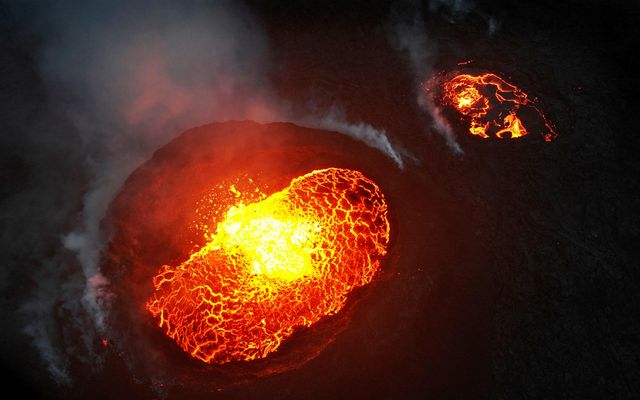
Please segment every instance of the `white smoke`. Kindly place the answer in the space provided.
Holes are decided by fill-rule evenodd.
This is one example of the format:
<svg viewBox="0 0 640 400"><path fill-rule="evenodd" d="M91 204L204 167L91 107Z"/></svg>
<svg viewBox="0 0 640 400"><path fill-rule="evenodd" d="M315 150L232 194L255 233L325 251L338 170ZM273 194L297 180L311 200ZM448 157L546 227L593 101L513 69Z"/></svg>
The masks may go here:
<svg viewBox="0 0 640 400"><path fill-rule="evenodd" d="M58 382L65 384L71 383L71 378L68 369L69 360L65 349L60 346L56 337L57 323L52 316L59 300L60 294L58 285L63 279L60 275L55 273L61 267L53 259L40 266L44 270L37 274L39 281L56 282L52 284L40 284L30 301L23 306L21 311L30 317L32 322L25 327L24 331L34 338L34 343L53 378Z"/></svg>
<svg viewBox="0 0 640 400"><path fill-rule="evenodd" d="M343 112L338 108L334 106L321 116L309 116L296 121L300 125L318 129L328 130L346 134L349 136L361 141L369 146L378 150L385 154L392 159L400 169L404 169L404 162L403 157L413 159L413 158L408 152L397 145L392 145L385 130L381 129L377 129L370 125L363 122L349 122L345 117Z"/></svg>
<svg viewBox="0 0 640 400"><path fill-rule="evenodd" d="M462 154L463 152L455 137L453 130L442 114L442 110L436 105L430 93L426 93L424 84L434 73L434 66L436 51L436 43L428 38L423 15L419 7L411 7L403 13L397 12L392 16L393 20L391 41L397 49L406 53L411 64L416 80L415 84L416 90L416 100L419 106L427 112L433 121L431 127L442 136L451 150L457 154ZM461 2L455 7L463 7L466 2Z"/></svg>
<svg viewBox="0 0 640 400"><path fill-rule="evenodd" d="M436 13L446 19L449 23L456 24L464 20L469 14L477 14L487 25L487 32L491 37L498 29L500 24L496 17L484 11L472 0L431 0L429 3L429 11L432 13Z"/></svg>
<svg viewBox="0 0 640 400"><path fill-rule="evenodd" d="M393 10L391 18L392 22L390 39L395 48L406 53L412 67L416 81L416 96L418 105L428 113L432 120L431 128L441 135L450 149L455 153L461 155L463 151L457 140L451 126L444 116L442 110L436 103L429 91L430 80L435 74L434 67L436 55L438 50L436 41L428 38L423 11L419 2L403 4L405 8L398 7ZM427 12L438 15L452 24L456 24L463 20L470 15L478 15L486 22L488 35L493 35L499 27L499 21L493 16L485 12L471 0L432 0L428 2Z"/></svg>
<svg viewBox="0 0 640 400"><path fill-rule="evenodd" d="M73 228L61 237L58 252L40 264L40 269L32 274L37 285L35 292L21 310L31 320L24 331L30 335L57 382L70 383L72 374L68 369L72 359L83 360L92 365L101 364L96 345L108 329L105 317L112 299L108 280L99 270L101 254L110 237L100 224L109 204L131 172L156 150L186 128L214 121L250 119L263 122L287 119L287 113L280 110L267 81L268 49L266 38L254 16L240 5L231 1L182 3L160 0L151 4L140 1L82 2L54 2L36 18L35 29L45 40L39 59L40 74L48 90L49 103L55 114L70 122L73 132L55 139L82 153L77 157L84 160L82 175L89 177L89 185L82 200L81 210ZM350 123L333 112L323 117L306 119L309 125L345 133L385 153L402 168L402 152L391 144L386 133L363 123ZM80 335L80 343L69 339ZM60 320L67 324L61 330Z"/></svg>
<svg viewBox="0 0 640 400"><path fill-rule="evenodd" d="M422 93L419 97L418 102L423 108L427 110L433 121L432 128L442 135L448 146L455 154L461 155L465 153L457 142L452 127L443 114L442 108L436 105L435 101L429 93Z"/></svg>
<svg viewBox="0 0 640 400"><path fill-rule="evenodd" d="M81 359L97 357L93 349L106 329L105 316L111 297L108 280L99 272L100 256L109 235L100 225L109 204L129 174L155 150L186 128L214 120L240 119L273 120L276 114L269 106L268 85L264 82L266 45L263 34L254 27L258 24L248 12L225 0L211 4L186 5L163 1L152 3L118 1L114 2L54 3L36 26L48 39L40 58L41 75L49 89L52 108L72 122L77 134L59 140L81 140L85 159L85 174L91 177L91 183L84 197L81 214L75 228L61 239L62 245L75 255L78 270L72 268L62 252L41 266L38 276L36 292L22 309L32 320L25 330L32 337L53 376L60 382L70 382L68 367L71 358ZM65 331L81 332L81 343L70 344L57 333L55 314L64 313L65 323L78 325Z"/></svg>

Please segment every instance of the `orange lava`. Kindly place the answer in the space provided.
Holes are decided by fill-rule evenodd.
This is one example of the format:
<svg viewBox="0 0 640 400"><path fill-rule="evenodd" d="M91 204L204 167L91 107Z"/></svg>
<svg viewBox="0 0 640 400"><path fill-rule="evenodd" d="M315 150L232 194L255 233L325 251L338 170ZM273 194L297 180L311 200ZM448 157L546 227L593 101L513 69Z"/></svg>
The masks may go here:
<svg viewBox="0 0 640 400"><path fill-rule="evenodd" d="M164 265L153 279L155 291L145 305L166 334L194 358L214 364L262 358L278 349L282 342L293 333L296 327L308 327L326 316L333 315L342 309L351 290L370 283L380 266L380 260L386 253L389 236L386 201L378 186L358 171L330 168L312 172L294 179L287 188L267 196L241 192L233 184L229 189L238 199L215 224L215 231L208 235L209 242L178 266Z"/></svg>
<svg viewBox="0 0 640 400"><path fill-rule="evenodd" d="M520 109L525 106L532 109L543 119L546 130L544 137L548 143L557 136L554 128L537 106L523 91L494 74L488 73L478 75L460 74L445 82L443 89L443 101L447 104L451 105L462 114L470 118L469 134L485 139L496 137L500 139L510 138L514 139L524 137L529 133L525 127L519 115Z"/></svg>

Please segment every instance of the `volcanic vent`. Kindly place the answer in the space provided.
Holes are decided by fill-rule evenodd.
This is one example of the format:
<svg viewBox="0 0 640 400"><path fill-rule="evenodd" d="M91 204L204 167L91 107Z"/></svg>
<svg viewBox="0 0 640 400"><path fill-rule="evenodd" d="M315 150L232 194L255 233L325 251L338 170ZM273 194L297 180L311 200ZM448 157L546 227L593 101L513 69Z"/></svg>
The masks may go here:
<svg viewBox="0 0 640 400"><path fill-rule="evenodd" d="M447 74L438 74L423 85L424 90L432 95L443 106L452 108L468 122L468 133L473 136L484 139L520 139L532 133L540 134L547 143L558 136L554 125L544 113L539 100L528 96L523 90L494 73L490 72L470 72L455 71Z"/></svg>
<svg viewBox="0 0 640 400"><path fill-rule="evenodd" d="M128 355L130 367L147 374L168 376L204 386L222 385L293 368L318 355L342 331L348 328L352 313L367 299L366 292L375 280L393 272L384 262L393 235L391 204L383 190L396 166L386 156L343 135L281 123L262 125L248 121L206 125L186 132L154 154L153 158L132 174L111 207L106 221L114 232L103 269L112 280L117 299L112 316L114 332L113 346Z"/></svg>
<svg viewBox="0 0 640 400"><path fill-rule="evenodd" d="M164 266L153 280L156 291L146 307L159 321L160 327L193 357L209 363L222 363L234 360L253 360L276 350L297 326L310 326L324 316L335 314L343 307L348 293L355 287L370 283L379 266L379 258L386 254L389 231L386 202L378 186L359 172L346 169L330 168L314 171L294 179L288 187L256 202L250 202L233 185L230 189L242 200L227 210L207 244L178 266Z"/></svg>

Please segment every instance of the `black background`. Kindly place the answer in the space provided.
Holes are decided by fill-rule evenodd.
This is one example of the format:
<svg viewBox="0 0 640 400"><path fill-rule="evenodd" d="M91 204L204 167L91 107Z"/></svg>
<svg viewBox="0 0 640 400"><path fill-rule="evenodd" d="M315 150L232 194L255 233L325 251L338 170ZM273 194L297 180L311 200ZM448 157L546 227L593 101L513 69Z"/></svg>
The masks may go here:
<svg viewBox="0 0 640 400"><path fill-rule="evenodd" d="M306 368L209 397L346 398L638 398L640 394L638 260L635 249L638 238L638 114L635 99L638 92L639 6L633 2L480 2L464 17L443 10L423 14L427 36L436 43L434 70L451 68L457 61L472 59L477 66L501 72L541 98L558 126L559 139L549 144L536 141L494 142L460 139L465 155L455 155L440 136L429 132L429 117L416 103L416 77L406 57L388 43L388 22L396 7L380 1L310 2L248 2L267 34L273 63L268 74L278 95L300 104L310 101L342 104L349 120L361 120L385 130L417 159L404 170L418 183L409 198L428 197L436 206L407 203L418 213L438 212L427 236L407 239L433 248L441 265L421 265L389 296L392 307L379 304L370 321L394 319L397 329L372 336L377 349L364 349L341 358L339 348L357 347L370 332L356 328ZM25 318L17 311L30 292L37 267L59 246L58 235L68 230L74 215L42 216L41 225L8 223L18 212L8 207L11 197L27 190L43 190L43 209L53 204L72 204L76 213L89 179L83 172L83 159L56 146L56 132L72 128L68 121L51 114L34 56L46 39L28 30L30 2L15 12L0 12L0 207L2 211L1 361L8 389L41 398L84 397L90 393L81 381L76 387L59 386L50 378L28 337L21 333ZM151 391L107 365L96 397L148 397ZM501 22L495 34L487 35L487 14ZM27 134L36 126L41 135Z"/></svg>

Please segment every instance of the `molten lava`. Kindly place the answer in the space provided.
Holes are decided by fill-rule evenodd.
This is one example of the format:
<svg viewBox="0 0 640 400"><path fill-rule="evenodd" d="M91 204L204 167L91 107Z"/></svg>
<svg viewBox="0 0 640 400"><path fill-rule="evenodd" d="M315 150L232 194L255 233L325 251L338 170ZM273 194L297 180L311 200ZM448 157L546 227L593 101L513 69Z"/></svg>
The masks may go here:
<svg viewBox="0 0 640 400"><path fill-rule="evenodd" d="M296 327L310 326L325 316L333 315L342 309L351 290L370 283L380 266L380 260L386 253L389 236L386 201L378 186L359 172L345 169L330 168L315 171L294 179L285 189L269 196L241 192L233 185L228 189L237 195L238 202L226 211L205 245L178 266L164 265L153 279L155 291L145 305L167 335L193 357L208 363L223 363L261 358L278 349L282 342L293 333Z"/></svg>
<svg viewBox="0 0 640 400"><path fill-rule="evenodd" d="M530 108L543 119L546 131L543 136L547 142L558 136L554 128L536 104L523 91L494 74L490 73L480 75L460 74L445 82L443 86L443 102L453 107L462 114L470 118L469 133L484 139L495 137L502 139L509 138L513 139L523 137L529 133L525 127L519 115L521 108Z"/></svg>

